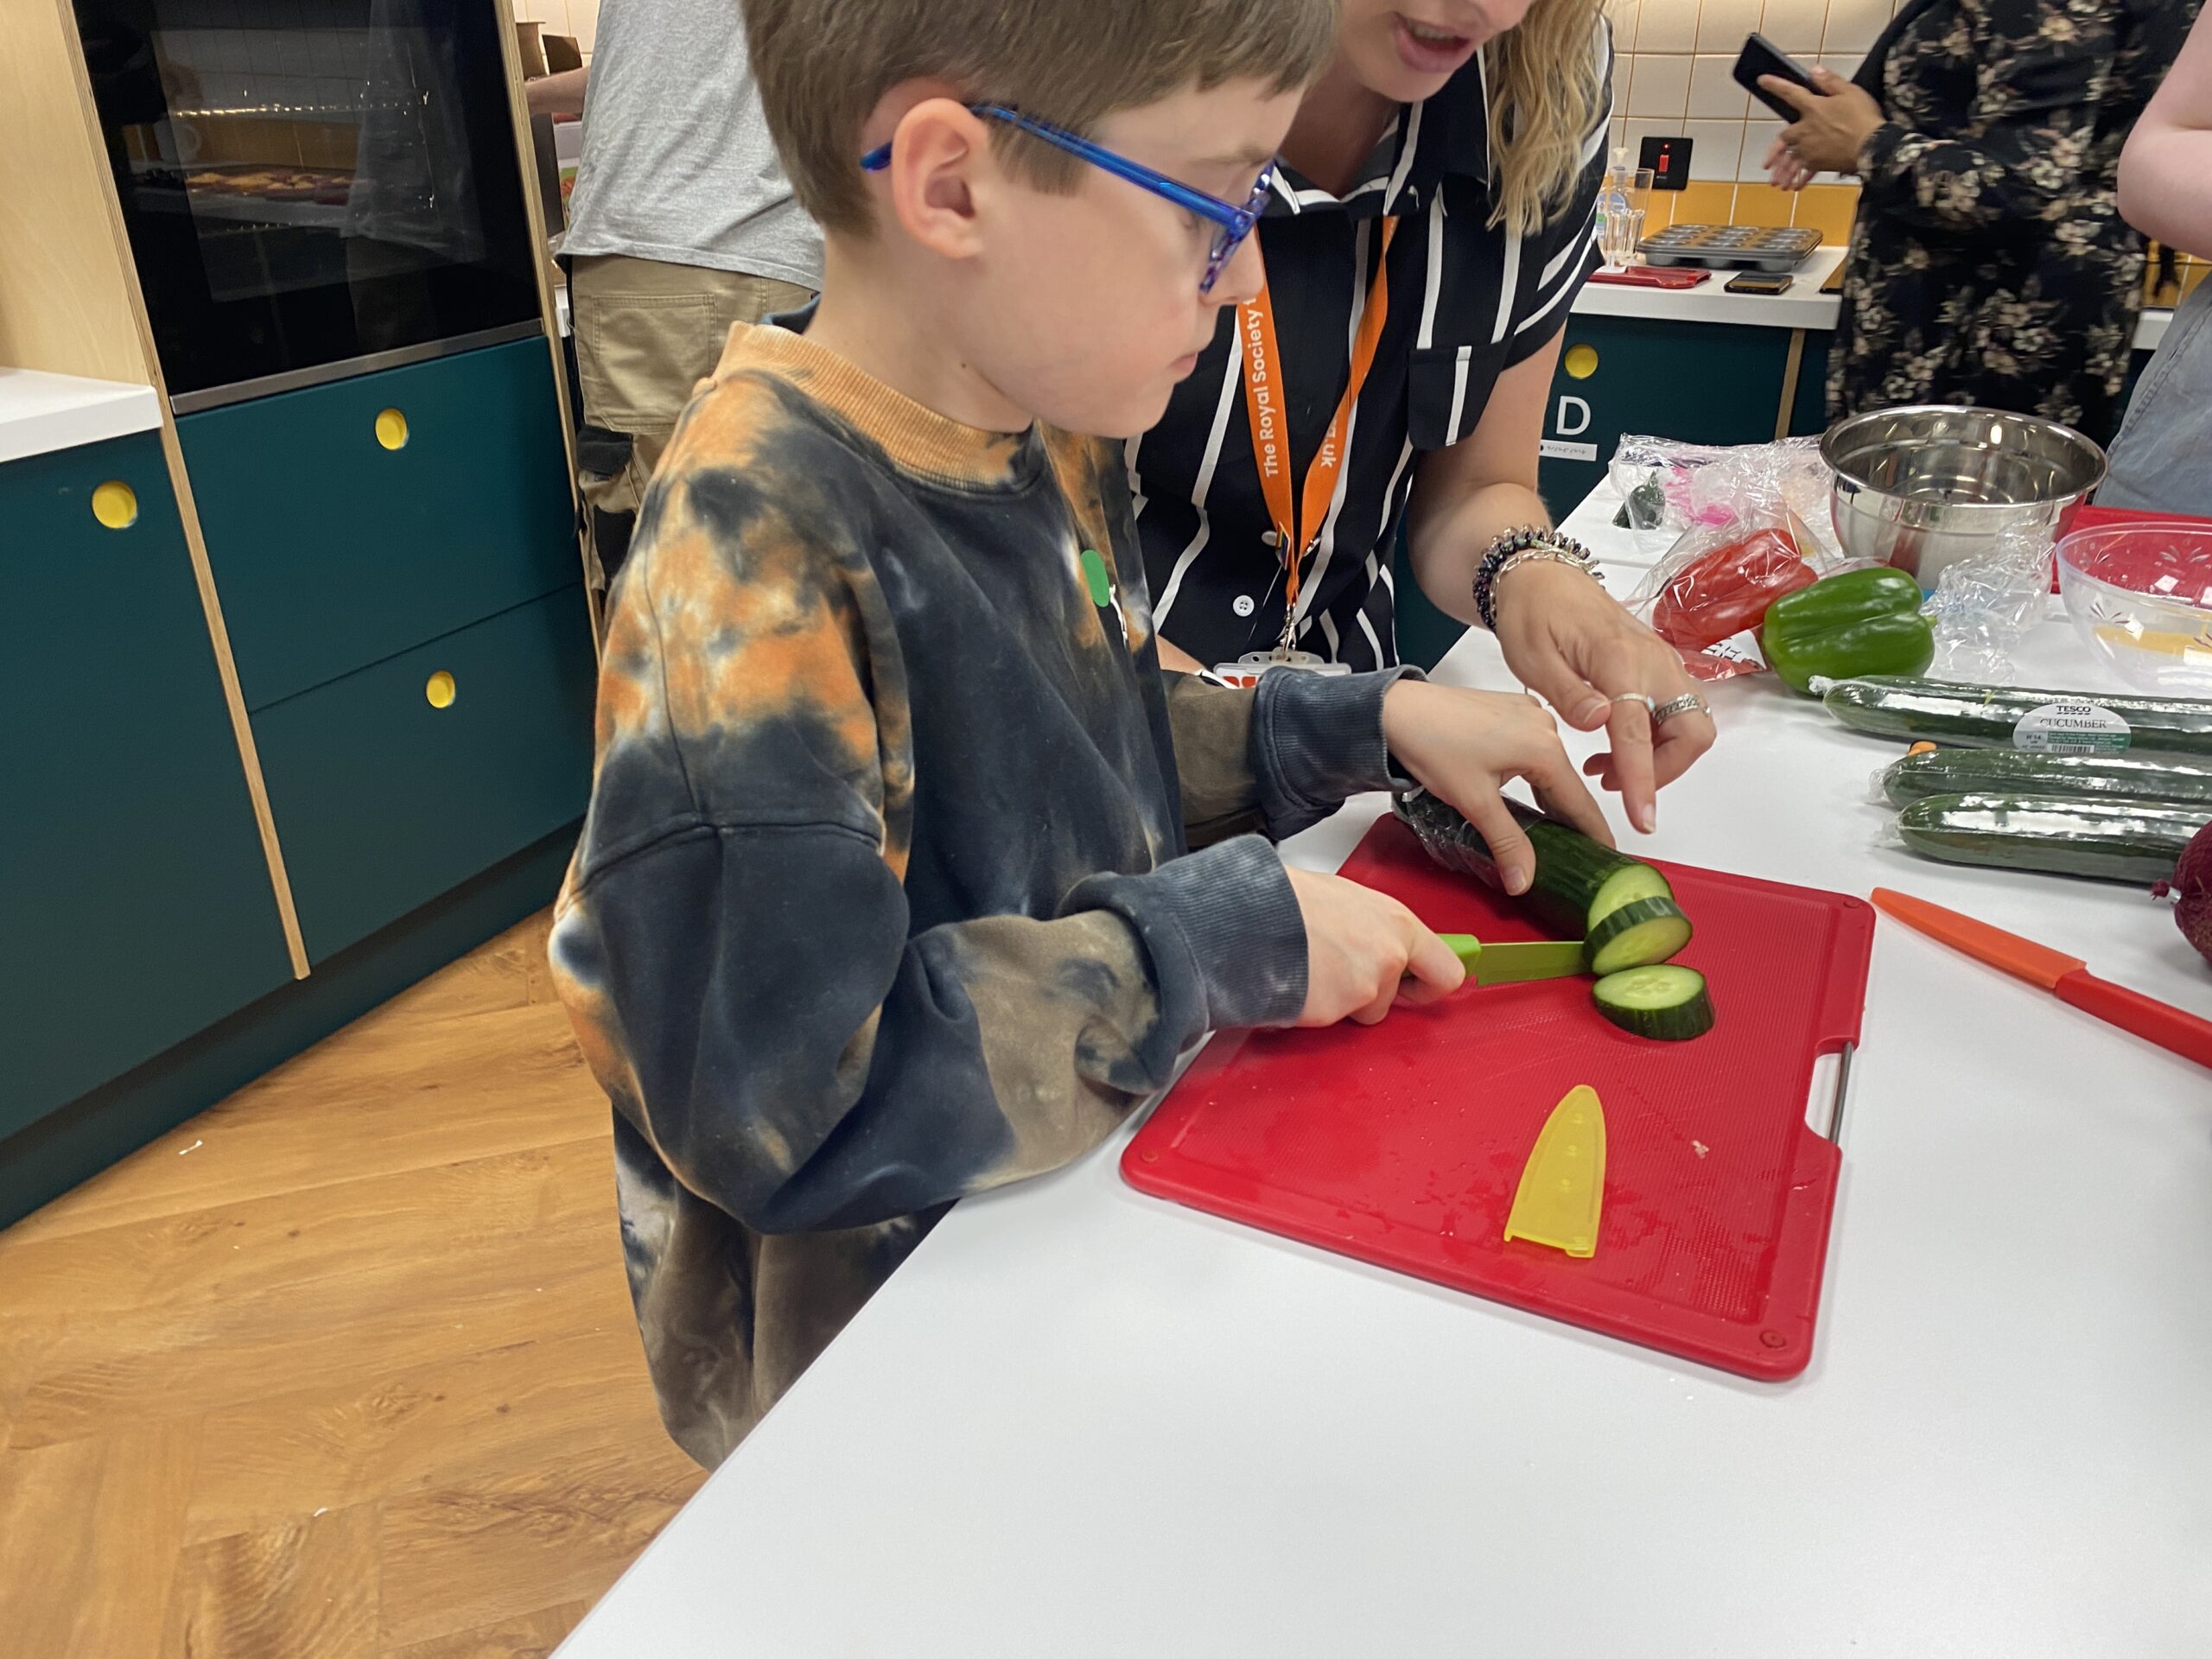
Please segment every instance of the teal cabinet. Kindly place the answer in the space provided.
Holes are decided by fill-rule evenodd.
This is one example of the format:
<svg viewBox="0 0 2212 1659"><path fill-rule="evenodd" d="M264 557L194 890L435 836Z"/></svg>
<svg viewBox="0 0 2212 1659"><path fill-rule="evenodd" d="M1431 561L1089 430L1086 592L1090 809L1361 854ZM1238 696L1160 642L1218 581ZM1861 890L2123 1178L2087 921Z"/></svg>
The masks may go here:
<svg viewBox="0 0 2212 1659"><path fill-rule="evenodd" d="M1792 331L1787 329L1577 315L1570 318L1545 417L1546 455L1540 466L1540 490L1554 515L1565 516L1602 480L1620 437L1629 432L1705 443L1735 444L1770 442L1776 436Z"/></svg>
<svg viewBox="0 0 2212 1659"><path fill-rule="evenodd" d="M0 1139L288 982L292 976L276 903L160 442L148 433L0 465L0 583L12 622L0 677Z"/></svg>
<svg viewBox="0 0 2212 1659"><path fill-rule="evenodd" d="M259 709L576 582L581 575L551 360L542 340L526 340L184 416L177 425L248 708Z"/></svg>
<svg viewBox="0 0 2212 1659"><path fill-rule="evenodd" d="M1828 423L1827 410L1827 385L1831 351L1834 339L1834 331L1808 331L1806 334L1789 428L1790 435L1819 435L1826 431Z"/></svg>
<svg viewBox="0 0 2212 1659"><path fill-rule="evenodd" d="M309 960L321 961L580 817L589 791L596 666L582 589L574 585L255 713L252 725Z"/></svg>

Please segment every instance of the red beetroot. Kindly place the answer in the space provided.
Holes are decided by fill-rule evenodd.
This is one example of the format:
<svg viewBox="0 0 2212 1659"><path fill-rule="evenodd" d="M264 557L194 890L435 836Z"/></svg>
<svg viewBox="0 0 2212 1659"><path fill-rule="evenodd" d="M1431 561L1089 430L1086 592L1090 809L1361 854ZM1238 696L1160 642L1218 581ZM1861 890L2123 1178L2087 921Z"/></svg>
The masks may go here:
<svg viewBox="0 0 2212 1659"><path fill-rule="evenodd" d="M2197 831L2182 854L2171 887L2177 896L2176 919L2182 932L2201 956L2212 963L2212 823Z"/></svg>

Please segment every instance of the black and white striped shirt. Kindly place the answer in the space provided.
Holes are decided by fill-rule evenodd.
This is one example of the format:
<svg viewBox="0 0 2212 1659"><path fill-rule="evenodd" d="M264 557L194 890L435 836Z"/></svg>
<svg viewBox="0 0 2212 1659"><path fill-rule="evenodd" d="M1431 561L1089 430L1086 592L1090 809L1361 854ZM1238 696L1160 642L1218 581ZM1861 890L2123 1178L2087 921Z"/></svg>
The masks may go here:
<svg viewBox="0 0 2212 1659"><path fill-rule="evenodd" d="M1389 314L1374 365L1351 416L1344 467L1302 579L1296 637L1300 647L1363 671L1396 662L1391 556L1419 454L1450 446L1474 430L1498 375L1546 346L1566 321L1572 297L1599 263L1594 208L1606 162L1611 56L1610 31L1601 20L1593 43L1607 91L1583 148L1584 172L1573 200L1554 220L1529 238L1493 225L1486 84L1479 55L1430 99L1402 108L1358 181L1340 198L1278 165L1274 197L1258 229L1281 343L1294 495L1349 380L1352 342L1374 273L1384 214L1401 219L1389 250ZM1125 449L1160 633L1210 665L1274 646L1284 626L1284 574L1255 465L1243 387L1243 350L1234 307L1224 308L1214 341L1176 392L1162 421Z"/></svg>

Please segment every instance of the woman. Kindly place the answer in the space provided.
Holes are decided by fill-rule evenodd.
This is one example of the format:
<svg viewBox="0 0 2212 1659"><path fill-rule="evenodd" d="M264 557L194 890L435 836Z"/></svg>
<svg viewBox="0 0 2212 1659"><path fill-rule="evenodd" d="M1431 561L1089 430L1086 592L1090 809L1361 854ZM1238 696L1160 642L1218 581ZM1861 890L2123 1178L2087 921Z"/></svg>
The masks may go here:
<svg viewBox="0 0 2212 1659"><path fill-rule="evenodd" d="M2115 175L2122 146L2195 14L2196 0L1908 0L1849 84L1821 69L1811 93L1770 76L1762 83L1801 111L1765 158L1775 184L1796 190L1821 171L1857 172L1864 181L1828 386L1831 415L1913 403L1968 404L2047 415L2103 442L2110 437L2126 381L2145 271L2145 242L2119 213Z"/></svg>
<svg viewBox="0 0 2212 1659"><path fill-rule="evenodd" d="M1268 278L1263 300L1230 316L1157 427L1128 448L1151 588L1168 666L1209 667L1282 645L1360 670L1395 664L1391 555L1402 524L1421 587L1447 613L1494 625L1510 671L1580 730L1610 727L1611 753L1589 764L1646 831L1656 821L1655 793L1710 747L1714 731L1676 655L1610 599L1561 538L1514 534L1551 523L1535 487L1543 413L1572 296L1595 264L1594 207L1610 115L1611 40L1596 0L1345 0L1336 54L1294 121L1256 236ZM1263 481L1255 454L1274 456Z"/></svg>
<svg viewBox="0 0 2212 1659"><path fill-rule="evenodd" d="M2121 432L2113 446L2111 471L2097 498L2098 505L2212 517L2212 282L2199 284L2178 308L2151 365L2135 389ZM2127 142L2119 172L2120 208L2132 225L2170 247L2201 257L2212 257L2212 23L2201 15L2172 69Z"/></svg>

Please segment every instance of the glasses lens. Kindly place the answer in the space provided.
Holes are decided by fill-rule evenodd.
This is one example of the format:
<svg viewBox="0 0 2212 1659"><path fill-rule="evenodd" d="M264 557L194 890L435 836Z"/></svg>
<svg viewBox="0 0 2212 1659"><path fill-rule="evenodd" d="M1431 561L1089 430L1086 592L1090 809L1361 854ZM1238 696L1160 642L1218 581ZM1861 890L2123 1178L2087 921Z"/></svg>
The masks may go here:
<svg viewBox="0 0 2212 1659"><path fill-rule="evenodd" d="M1217 228L1211 246L1208 262L1199 289L1202 294L1211 293L1221 273L1247 236L1250 234L1264 209L1270 191L1273 169L1271 166L1262 172L1242 211L1237 226Z"/></svg>

